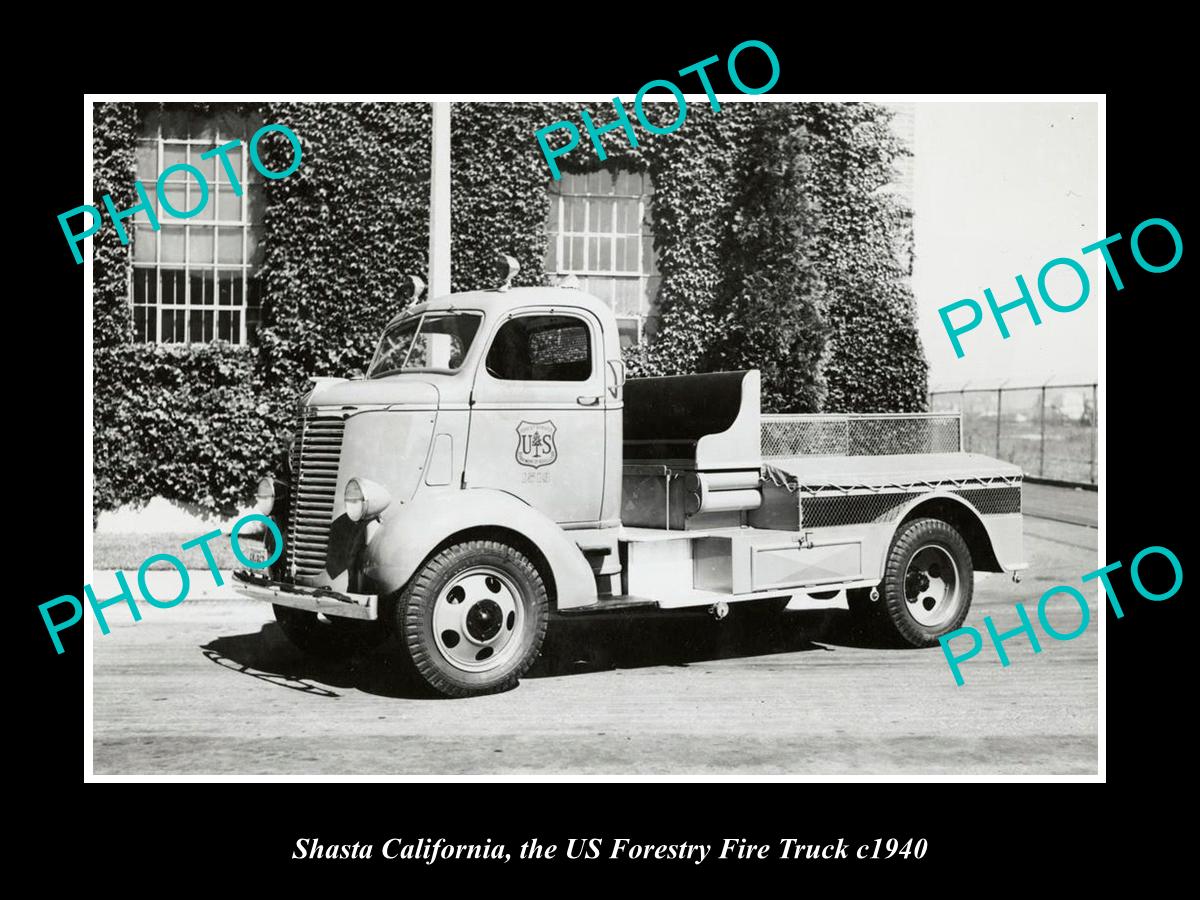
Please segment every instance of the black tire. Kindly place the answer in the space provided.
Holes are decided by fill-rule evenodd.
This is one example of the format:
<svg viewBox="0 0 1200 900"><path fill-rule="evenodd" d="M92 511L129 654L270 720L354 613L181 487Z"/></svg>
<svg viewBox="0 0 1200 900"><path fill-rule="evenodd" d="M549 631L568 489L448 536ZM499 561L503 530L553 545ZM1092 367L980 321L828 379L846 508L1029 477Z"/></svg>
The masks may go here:
<svg viewBox="0 0 1200 900"><path fill-rule="evenodd" d="M539 571L523 553L504 543L488 540L474 540L448 546L427 560L398 597L394 610L395 630L402 648L401 657L412 674L436 693L457 698L501 692L512 688L538 657L546 633L549 616L549 595Z"/></svg>
<svg viewBox="0 0 1200 900"><path fill-rule="evenodd" d="M367 651L381 643L388 636L381 622L365 621L331 616L327 617L311 612L273 604L276 621L289 640L307 655L328 660L342 659Z"/></svg>
<svg viewBox="0 0 1200 900"><path fill-rule="evenodd" d="M910 647L937 647L939 637L960 627L968 613L972 599L974 575L970 551L960 533L946 521L930 518L919 518L904 523L895 534L886 559L880 600L873 604L892 637ZM861 593L856 599L860 609L863 602Z"/></svg>

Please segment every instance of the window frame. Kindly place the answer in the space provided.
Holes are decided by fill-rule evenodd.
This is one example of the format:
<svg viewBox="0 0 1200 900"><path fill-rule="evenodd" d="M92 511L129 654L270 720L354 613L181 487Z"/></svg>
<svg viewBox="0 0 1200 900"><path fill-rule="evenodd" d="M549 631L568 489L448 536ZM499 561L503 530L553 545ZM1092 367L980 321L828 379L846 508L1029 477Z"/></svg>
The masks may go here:
<svg viewBox="0 0 1200 900"><path fill-rule="evenodd" d="M641 176L643 185L650 184L650 188L639 193L618 193L615 188L619 183L619 175L614 175L614 192L610 194L593 193L589 191L566 193L561 182L551 182L550 201L555 207L547 221L547 233L551 221L557 222L557 227L549 236L554 243L555 274L572 274L582 278L592 277L636 281L638 286L639 309L644 298L647 311L634 314L616 312L615 300L611 306L618 320L636 320L637 345L645 340L645 321L653 316L654 298L647 297L650 279L662 277L657 268L652 234L648 234L645 227L648 203L652 204L654 191L649 172L637 169L623 170ZM615 270L616 252L616 238L628 238L636 235L616 231L618 202L624 200L637 200L637 272ZM611 200L610 230L606 232L591 231L590 203L598 200ZM584 231L566 231L566 198L584 198ZM610 242L610 264L607 270L586 268L591 260L591 238L606 239ZM583 239L584 268L564 266L564 247L567 237ZM645 271L643 265L648 240L653 261L650 271ZM587 179L592 173L568 173L564 177Z"/></svg>
<svg viewBox="0 0 1200 900"><path fill-rule="evenodd" d="M176 346L214 343L224 340L233 346L248 346L247 320L250 309L250 286L256 275L250 256L250 229L257 227L251 220L250 202L251 184L261 184L249 160L248 135L226 134L214 120L214 139L192 138L177 138L163 137L163 123L159 121L154 137L138 136L135 140L135 165L137 150L153 141L156 173L150 185L139 175L160 225L156 231L151 229L144 213L140 213L130 221L133 226L127 292L132 315L138 307L154 313L155 321L153 342L135 333L137 343ZM221 146L232 140L240 141L240 171L236 174L242 190L238 200L238 219L221 219L220 186L231 186L221 157L212 158L214 178L208 182L209 193L206 209L212 209L212 217L180 219L165 216L157 191L157 181L166 167L165 157L168 147L181 147L187 164L195 165L201 153ZM192 263L190 234L196 226L212 232L212 262ZM236 228L239 232L241 263L220 263L220 239L224 230ZM182 229L183 260L163 262L163 234L167 227ZM193 303L191 287L194 273L211 273L213 294L211 303ZM183 272L184 299L163 300L164 268ZM241 289L240 303L220 304L221 276L236 273ZM138 302L134 292L138 270L152 272L154 300ZM212 312L212 338L193 337L191 312ZM146 231L155 234L154 261L136 259L136 240ZM181 180L185 187L185 209L193 208L199 189L193 177L185 175ZM174 340L174 318L178 312L184 313L184 340ZM230 314L230 338L220 338L220 314L224 310ZM163 311L172 312L172 339L164 340ZM234 330L232 320L236 311L239 326ZM205 331L203 314L200 331Z"/></svg>
<svg viewBox="0 0 1200 900"><path fill-rule="evenodd" d="M386 326L381 334L366 373L367 380L375 380L402 374L421 372L455 375L464 371L468 366L472 357L472 353L486 324L486 317L482 310L468 309L435 309L409 315ZM426 317L470 316L479 320L470 342L464 351L459 365L455 368L430 366L409 368L406 364L414 346L416 337L420 336ZM387 333L394 329L398 329L416 320L414 339L405 355L404 365L397 369L385 370L380 373L372 373L371 369L377 359L380 346Z"/></svg>
<svg viewBox="0 0 1200 900"><path fill-rule="evenodd" d="M598 364L603 358L603 348L597 343L601 329L592 316L580 311L552 307L539 309L525 309L503 316L491 334L480 359L478 371L484 374L492 383L505 386L526 385L549 386L572 386L585 385L595 380L604 368ZM502 378L492 373L488 366L488 359L502 330L511 322L530 317L557 317L574 319L583 325L588 335L589 374L586 378L577 380L545 379L524 379Z"/></svg>

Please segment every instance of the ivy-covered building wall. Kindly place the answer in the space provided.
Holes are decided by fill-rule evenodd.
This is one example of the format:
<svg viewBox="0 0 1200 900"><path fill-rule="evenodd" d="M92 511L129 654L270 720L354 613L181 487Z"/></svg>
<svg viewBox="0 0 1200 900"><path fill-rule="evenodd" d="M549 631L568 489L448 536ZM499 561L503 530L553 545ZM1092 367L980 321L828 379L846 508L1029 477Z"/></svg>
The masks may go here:
<svg viewBox="0 0 1200 900"><path fill-rule="evenodd" d="M670 135L641 135L634 150L617 130L603 136L608 159L602 163L586 142L557 161L566 173L645 171L653 183L653 238L661 280L655 303L659 323L653 338L626 351L632 374L664 374L756 367L763 372L765 411L918 411L926 400L926 371L903 252L911 240L910 214L885 188L903 149L889 127L889 111L873 104L728 104L719 113L693 103L683 126ZM380 327L411 299L409 274L427 280L431 116L428 104L272 103L256 109L263 122L282 122L300 137L303 163L289 178L265 181L260 322L250 346L136 344L131 324L129 247L121 246L110 224L100 230L94 245L94 440L97 512L160 497L226 516L247 500L256 476L277 466L288 437L296 394L309 376L344 375L368 362ZM533 132L556 120L580 121L572 103L453 104L451 132L452 290L494 285L498 249L519 259L518 284L544 284L551 177ZM132 206L138 121L148 108L104 103L95 109L95 195L111 194L118 208ZM278 172L291 162L287 142L262 142L263 163ZM650 105L650 118L669 124L676 109Z"/></svg>

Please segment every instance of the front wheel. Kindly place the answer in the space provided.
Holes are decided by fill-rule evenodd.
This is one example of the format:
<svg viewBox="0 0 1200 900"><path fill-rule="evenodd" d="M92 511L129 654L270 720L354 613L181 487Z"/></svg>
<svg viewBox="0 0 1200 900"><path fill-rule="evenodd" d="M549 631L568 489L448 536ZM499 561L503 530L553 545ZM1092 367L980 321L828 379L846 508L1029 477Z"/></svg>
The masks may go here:
<svg viewBox="0 0 1200 900"><path fill-rule="evenodd" d="M938 638L960 627L970 609L974 576L970 551L961 535L952 525L939 519L921 518L904 523L894 536L886 561L880 601L874 606L879 606L894 635L910 646L928 648L939 644Z"/></svg>
<svg viewBox="0 0 1200 900"><path fill-rule="evenodd" d="M548 593L538 570L524 554L509 545L489 540L475 540L452 545L438 552L422 566L399 597L394 614L403 656L413 674L436 692L449 697L464 697L499 692L513 687L537 657L546 633L549 607Z"/></svg>

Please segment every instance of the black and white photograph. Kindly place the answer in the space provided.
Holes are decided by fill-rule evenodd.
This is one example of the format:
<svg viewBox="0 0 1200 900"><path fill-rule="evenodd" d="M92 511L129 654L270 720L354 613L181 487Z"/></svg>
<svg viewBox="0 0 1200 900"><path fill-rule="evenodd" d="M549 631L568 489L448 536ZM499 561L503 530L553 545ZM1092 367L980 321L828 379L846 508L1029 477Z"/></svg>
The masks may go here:
<svg viewBox="0 0 1200 900"><path fill-rule="evenodd" d="M914 779L1005 776L1101 778L1101 713L1104 430L1102 305L1129 266L1170 278L1173 226L1168 220L1105 221L1103 95L854 95L817 99L767 90L761 48L747 47L745 81L703 91L693 75L616 98L323 95L90 95L86 134L91 194L58 221L90 287L90 459L85 459L91 581L76 595L42 604L47 645L84 630L87 779L338 777Z"/></svg>

